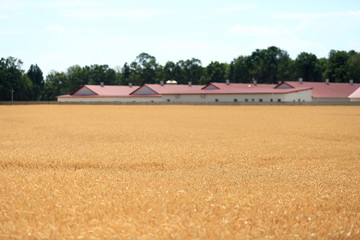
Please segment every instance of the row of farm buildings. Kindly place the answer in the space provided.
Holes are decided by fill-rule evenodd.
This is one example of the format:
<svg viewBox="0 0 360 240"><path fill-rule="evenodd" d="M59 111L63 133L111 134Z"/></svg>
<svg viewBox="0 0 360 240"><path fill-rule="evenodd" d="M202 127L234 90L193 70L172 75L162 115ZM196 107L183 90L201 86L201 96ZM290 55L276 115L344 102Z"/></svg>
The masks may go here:
<svg viewBox="0 0 360 240"><path fill-rule="evenodd" d="M187 85L182 85L170 80L165 83L155 84L145 84L141 86L113 86L101 84L102 85L84 85L69 95L62 95L57 97L58 101L64 103L109 102L122 102L126 103L133 102L139 103L160 102L183 103L206 103L217 102L221 103L238 102L302 102L325 101L339 101L343 102L348 101L360 101L360 85L351 81L347 83L313 82L304 82L300 79L297 83L288 81L277 84L258 84L254 81L252 84L238 83L231 83L227 79L226 83L210 83L206 85L192 85L190 81Z"/></svg>

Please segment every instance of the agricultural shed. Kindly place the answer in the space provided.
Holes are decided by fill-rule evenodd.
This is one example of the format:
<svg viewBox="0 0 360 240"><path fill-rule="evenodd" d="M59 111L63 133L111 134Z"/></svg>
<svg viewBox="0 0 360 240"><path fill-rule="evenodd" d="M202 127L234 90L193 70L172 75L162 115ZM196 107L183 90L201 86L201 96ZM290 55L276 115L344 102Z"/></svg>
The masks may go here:
<svg viewBox="0 0 360 240"><path fill-rule="evenodd" d="M80 102L140 102L147 101L145 102L155 101L159 101L159 96L148 96L145 98L142 96L133 96L129 94L139 87L137 86L111 86L101 84L103 85L84 85L79 88L72 93L68 95L62 95L57 97L58 102L67 102L71 103Z"/></svg>
<svg viewBox="0 0 360 240"><path fill-rule="evenodd" d="M351 94L350 94L348 98L349 98L351 102L360 102L360 87L358 88Z"/></svg>
<svg viewBox="0 0 360 240"><path fill-rule="evenodd" d="M309 82L297 81L299 82L285 81L287 82L282 82L275 86L276 89L297 89L303 87L307 87L312 88L312 101L349 101L349 95L359 88L360 84L356 84L352 82L346 83L335 83L327 81L325 82Z"/></svg>
<svg viewBox="0 0 360 240"><path fill-rule="evenodd" d="M274 89L275 85L267 84L252 84L232 83L229 82L225 83L211 83L204 86L187 84L189 85L145 84L141 86L130 94L133 95L152 96L156 95L161 96L161 101L165 102L186 103L198 102L202 103L217 102L290 102L297 101L302 102L307 101L311 101L311 88L307 87L301 87L289 89Z"/></svg>

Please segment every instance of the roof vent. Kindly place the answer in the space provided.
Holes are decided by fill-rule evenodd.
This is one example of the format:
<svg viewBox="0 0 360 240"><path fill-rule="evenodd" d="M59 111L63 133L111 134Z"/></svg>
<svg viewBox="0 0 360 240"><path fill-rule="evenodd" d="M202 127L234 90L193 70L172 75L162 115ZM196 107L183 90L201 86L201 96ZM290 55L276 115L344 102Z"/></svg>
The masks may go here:
<svg viewBox="0 0 360 240"><path fill-rule="evenodd" d="M129 83L129 87L132 88L132 83Z"/></svg>
<svg viewBox="0 0 360 240"><path fill-rule="evenodd" d="M192 85L192 82L190 80L188 83L189 87L193 86Z"/></svg>
<svg viewBox="0 0 360 240"><path fill-rule="evenodd" d="M100 82L101 87L104 87L104 82Z"/></svg>
<svg viewBox="0 0 360 240"><path fill-rule="evenodd" d="M228 85L230 85L230 80L228 78L226 81L227 86Z"/></svg>
<svg viewBox="0 0 360 240"><path fill-rule="evenodd" d="M298 78L299 83L302 84L303 84L303 78L299 77L301 78Z"/></svg>
<svg viewBox="0 0 360 240"><path fill-rule="evenodd" d="M160 85L163 86L164 86L164 81L160 81Z"/></svg>
<svg viewBox="0 0 360 240"><path fill-rule="evenodd" d="M326 79L325 80L326 84L329 85L329 83L330 83L328 78Z"/></svg>
<svg viewBox="0 0 360 240"><path fill-rule="evenodd" d="M354 80L352 79L350 79L349 82L352 86L354 84Z"/></svg>

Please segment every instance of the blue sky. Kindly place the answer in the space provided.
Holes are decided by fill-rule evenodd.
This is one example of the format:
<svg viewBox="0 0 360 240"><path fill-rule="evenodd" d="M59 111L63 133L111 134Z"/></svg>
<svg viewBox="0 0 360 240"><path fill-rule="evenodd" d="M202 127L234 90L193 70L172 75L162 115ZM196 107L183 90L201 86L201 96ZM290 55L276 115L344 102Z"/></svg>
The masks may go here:
<svg viewBox="0 0 360 240"><path fill-rule="evenodd" d="M156 57L158 63L163 65L168 61L175 61L196 58L201 60L204 67L212 61L229 62L241 55L249 55L256 49L262 49L272 46L276 46L288 52L291 58L295 59L299 53L303 51L313 53L319 57L327 57L330 50L355 50L360 52L360 0L326 1L321 0L283 1L271 1L257 0L253 1L237 0L188 0L176 1L154 0L150 1L136 0L128 1L97 0L0 0L0 57L12 56L20 59L24 62L23 69L27 71L31 64L38 64L46 76L51 70L62 71L75 64L82 66L94 64L107 64L113 68L133 61L142 51Z"/></svg>

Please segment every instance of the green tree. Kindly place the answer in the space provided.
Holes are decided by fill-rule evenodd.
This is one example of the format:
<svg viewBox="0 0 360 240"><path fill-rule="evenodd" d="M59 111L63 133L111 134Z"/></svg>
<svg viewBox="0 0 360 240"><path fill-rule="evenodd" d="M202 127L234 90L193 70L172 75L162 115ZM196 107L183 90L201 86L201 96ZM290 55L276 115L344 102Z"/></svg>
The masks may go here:
<svg viewBox="0 0 360 240"><path fill-rule="evenodd" d="M122 68L121 71L120 84L123 85L128 85L130 81L131 71L131 70L130 66L126 63L125 63Z"/></svg>
<svg viewBox="0 0 360 240"><path fill-rule="evenodd" d="M354 82L360 82L360 53L353 53L348 59L346 63L346 67L348 74L348 78L354 80Z"/></svg>
<svg viewBox="0 0 360 240"><path fill-rule="evenodd" d="M73 65L68 68L66 74L66 82L61 86L69 93L70 93L74 91L83 85L88 84L88 83L90 80L90 76L88 75L86 75L86 71L82 71L84 70L78 65Z"/></svg>
<svg viewBox="0 0 360 240"><path fill-rule="evenodd" d="M347 82L347 73L346 64L349 57L349 54L345 51L341 51L331 50L329 54L329 58L328 67L326 74L330 81L337 82Z"/></svg>
<svg viewBox="0 0 360 240"><path fill-rule="evenodd" d="M228 78L231 82L240 83L247 83L251 82L252 78L251 73L251 67L250 58L245 56L239 56L239 57L233 60L230 64Z"/></svg>
<svg viewBox="0 0 360 240"><path fill-rule="evenodd" d="M291 69L292 65L291 60L287 52L278 48L274 46L268 47L270 48L259 50L261 49L256 49L249 58L250 58L250 70L252 78L254 78L260 83L272 83L274 84L279 82L277 81L287 81L292 79L292 73Z"/></svg>
<svg viewBox="0 0 360 240"><path fill-rule="evenodd" d="M212 62L205 68L203 76L201 79L200 85L201 84L207 84L211 82L225 82L225 78L226 68L227 68L226 64L215 61L216 62Z"/></svg>
<svg viewBox="0 0 360 240"><path fill-rule="evenodd" d="M12 99L12 95L14 100L31 100L32 90L32 83L28 76L23 75L24 71L21 69L22 61L13 57L5 58L1 58L0 63L0 100L4 101L8 101Z"/></svg>
<svg viewBox="0 0 360 240"><path fill-rule="evenodd" d="M144 83L150 83L148 84L154 83L156 82L156 78L158 65L156 62L156 58L146 53L141 53L141 54L137 56L135 61L132 65L135 72L138 76L138 77L133 79L135 80L134 84L140 85Z"/></svg>
<svg viewBox="0 0 360 240"><path fill-rule="evenodd" d="M40 100L44 86L44 79L43 74L39 66L37 65L31 65L27 73L27 75L29 78L31 80L33 89L32 90L32 95L31 99L34 100Z"/></svg>
<svg viewBox="0 0 360 240"><path fill-rule="evenodd" d="M319 61L316 56L316 55L310 53L302 52L297 57L295 61L295 65L296 75L298 77L302 77L304 81L315 82L320 82L322 79L320 65Z"/></svg>
<svg viewBox="0 0 360 240"><path fill-rule="evenodd" d="M46 80L44 86L43 97L41 97L45 100L56 100L56 97L60 95L69 94L73 92L69 92L67 86L66 88L66 83L68 82L66 73L53 71L51 73L47 75Z"/></svg>

